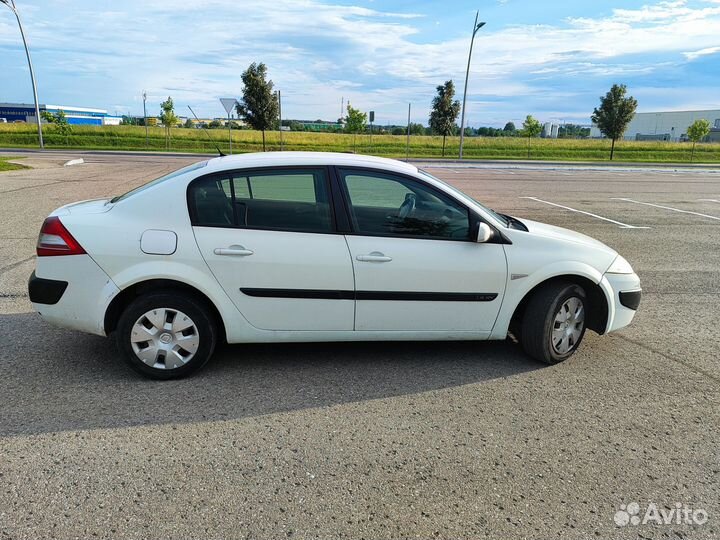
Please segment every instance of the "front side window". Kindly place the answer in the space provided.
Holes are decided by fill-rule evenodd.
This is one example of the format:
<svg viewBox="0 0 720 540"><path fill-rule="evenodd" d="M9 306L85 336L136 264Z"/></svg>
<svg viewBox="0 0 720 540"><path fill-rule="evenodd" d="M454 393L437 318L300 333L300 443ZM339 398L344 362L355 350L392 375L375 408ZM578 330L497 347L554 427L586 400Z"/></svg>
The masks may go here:
<svg viewBox="0 0 720 540"><path fill-rule="evenodd" d="M321 169L285 170L274 171L234 172L225 177L209 177L196 181L190 186L189 203L194 206L193 225L206 226L221 226L262 229L310 232L332 232L333 226L325 171Z"/></svg>
<svg viewBox="0 0 720 540"><path fill-rule="evenodd" d="M341 176L350 199L351 220L357 233L371 235L395 236L461 240L470 239L470 224L469 213L467 209L449 197L413 180L378 172L343 170Z"/></svg>

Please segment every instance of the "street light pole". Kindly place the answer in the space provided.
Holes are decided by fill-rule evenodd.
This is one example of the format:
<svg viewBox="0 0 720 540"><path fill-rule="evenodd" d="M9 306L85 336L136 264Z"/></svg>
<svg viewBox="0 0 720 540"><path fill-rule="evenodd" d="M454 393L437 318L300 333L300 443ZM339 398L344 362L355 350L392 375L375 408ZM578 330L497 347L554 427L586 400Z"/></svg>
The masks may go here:
<svg viewBox="0 0 720 540"><path fill-rule="evenodd" d="M15 4L14 0L0 0L0 2L9 7L16 17L19 27L25 50L29 68L31 78L34 100L36 116L38 127L39 145L41 150L44 149L44 143L43 139L38 97L37 92L37 88L32 64L30 54L21 20Z"/></svg>
<svg viewBox="0 0 720 540"><path fill-rule="evenodd" d="M144 123L146 139L146 146L147 148L149 143L148 134L148 129L147 118L146 107L147 93L144 89L142 95L143 99L143 103Z"/></svg>
<svg viewBox="0 0 720 540"><path fill-rule="evenodd" d="M473 47L475 35L479 29L487 23L483 22L478 23L479 11L478 11L475 18L469 53L464 88L460 132L460 136L459 159L463 159L464 128L465 130L465 115L467 91L469 72Z"/></svg>

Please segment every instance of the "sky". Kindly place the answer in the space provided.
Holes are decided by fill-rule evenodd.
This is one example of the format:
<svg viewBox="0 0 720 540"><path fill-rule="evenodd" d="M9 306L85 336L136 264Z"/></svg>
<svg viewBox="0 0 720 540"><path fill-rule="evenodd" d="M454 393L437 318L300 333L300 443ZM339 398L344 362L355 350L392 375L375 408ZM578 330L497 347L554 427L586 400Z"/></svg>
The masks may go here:
<svg viewBox="0 0 720 540"><path fill-rule="evenodd" d="M115 114L142 114L142 90L148 91L148 114L159 114L159 103L170 94L180 115L188 115L188 104L202 117L224 116L219 97L239 97L242 92L241 73L252 62L264 62L276 87L282 91L283 118L336 120L341 114L341 99L364 111L375 110L377 124L406 123L408 103L412 103L412 121L426 124L435 87L452 78L461 101L470 40L476 10L486 25L477 32L468 82L467 125L502 127L508 120L519 124L528 113L543 121L588 123L592 110L613 83L624 83L639 103L638 111L720 109L720 0L475 0L209 0L192 2L173 0L16 0L31 48L41 103L104 108ZM19 32L11 11L0 5L0 102L32 102L32 90Z"/></svg>

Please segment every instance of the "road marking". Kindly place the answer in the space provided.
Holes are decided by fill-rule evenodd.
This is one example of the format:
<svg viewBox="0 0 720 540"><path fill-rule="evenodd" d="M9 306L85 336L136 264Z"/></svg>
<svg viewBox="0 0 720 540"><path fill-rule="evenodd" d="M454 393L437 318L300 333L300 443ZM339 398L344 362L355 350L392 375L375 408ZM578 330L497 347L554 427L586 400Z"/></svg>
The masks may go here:
<svg viewBox="0 0 720 540"><path fill-rule="evenodd" d="M554 206L570 211L586 215L605 221L610 222L617 225L621 228L632 229L650 229L650 227L644 226L635 226L627 224L614 220L607 218L588 212L572 208L551 202L540 199L535 197L523 196L522 199L528 199Z"/></svg>
<svg viewBox="0 0 720 540"><path fill-rule="evenodd" d="M627 202L631 202L636 204L645 205L668 210L680 213L690 214L699 216L714 220L720 221L720 217L700 213L686 210L679 209L667 206L644 202L638 201L632 199L626 198L610 198L613 200L619 200Z"/></svg>
<svg viewBox="0 0 720 540"><path fill-rule="evenodd" d="M720 203L720 200L714 199L697 199L697 201L707 202L711 202Z"/></svg>

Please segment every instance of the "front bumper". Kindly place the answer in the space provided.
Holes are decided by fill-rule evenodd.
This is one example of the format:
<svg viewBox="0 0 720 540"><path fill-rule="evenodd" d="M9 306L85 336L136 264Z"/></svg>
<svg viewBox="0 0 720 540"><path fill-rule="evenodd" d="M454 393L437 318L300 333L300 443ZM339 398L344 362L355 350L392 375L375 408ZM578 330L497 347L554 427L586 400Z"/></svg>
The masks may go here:
<svg viewBox="0 0 720 540"><path fill-rule="evenodd" d="M602 279L602 285L608 297L608 320L606 329L606 333L620 329L630 324L634 317L641 300L642 292L640 284L640 280L637 274L614 274L606 273Z"/></svg>

